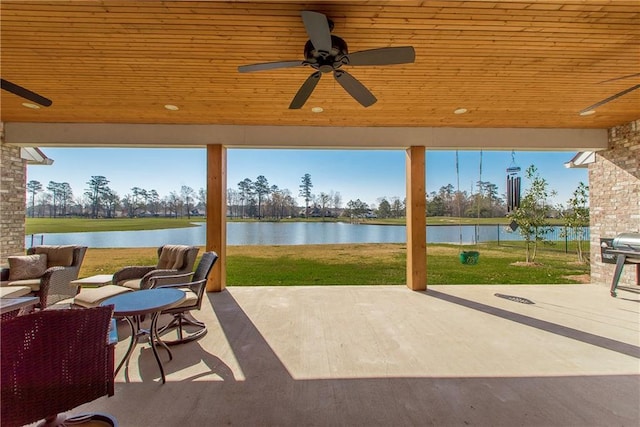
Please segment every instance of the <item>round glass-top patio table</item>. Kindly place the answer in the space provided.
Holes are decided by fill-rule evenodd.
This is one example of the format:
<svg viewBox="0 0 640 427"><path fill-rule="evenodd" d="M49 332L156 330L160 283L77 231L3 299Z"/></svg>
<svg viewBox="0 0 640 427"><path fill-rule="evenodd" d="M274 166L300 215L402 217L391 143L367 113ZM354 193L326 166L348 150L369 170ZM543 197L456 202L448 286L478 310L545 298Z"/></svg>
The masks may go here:
<svg viewBox="0 0 640 427"><path fill-rule="evenodd" d="M186 294L179 289L157 288L124 293L107 299L101 303L101 306L114 305L113 317L124 318L130 326L131 332L130 344L124 357L114 372L115 376L126 362L127 365L139 337L148 334L150 343L161 373L162 383L166 383L164 369L156 348L159 343L167 350L171 361L172 357L170 349L159 337L157 331L157 319L162 311L179 304L186 298ZM141 329L139 318L143 315L151 315L151 325L149 330Z"/></svg>

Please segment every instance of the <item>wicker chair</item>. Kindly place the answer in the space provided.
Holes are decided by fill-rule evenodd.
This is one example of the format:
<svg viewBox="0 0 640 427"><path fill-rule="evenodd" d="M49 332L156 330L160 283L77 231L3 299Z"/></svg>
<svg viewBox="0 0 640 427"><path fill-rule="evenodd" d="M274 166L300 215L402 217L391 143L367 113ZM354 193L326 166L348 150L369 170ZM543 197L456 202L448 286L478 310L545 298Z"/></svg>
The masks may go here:
<svg viewBox="0 0 640 427"><path fill-rule="evenodd" d="M108 341L113 307L109 306L78 310L45 310L3 321L0 341L2 349L1 368L1 423L2 427L21 426L44 418L50 426L62 421L57 415L102 396L114 394L114 343Z"/></svg>
<svg viewBox="0 0 640 427"><path fill-rule="evenodd" d="M204 252L191 281L189 282L158 286L156 287L169 287L181 289L186 292L186 298L179 306L173 307L162 312L162 314L169 314L173 315L173 319L166 325L160 328L157 333L161 334L172 329L176 328L178 336L177 340L168 340L163 335L163 342L168 345L180 344L192 341L204 335L207 331L206 324L195 319L190 314L190 310L200 310L209 274L218 258L217 252ZM196 331L188 333L184 329L184 325L190 325L196 328ZM190 274L181 276L188 278Z"/></svg>
<svg viewBox="0 0 640 427"><path fill-rule="evenodd" d="M116 272L113 277L113 285L124 286L134 290L147 289L152 287L151 278L158 276L164 276L163 282L156 282L156 285L175 283L171 278L174 276L191 273L199 250L197 246L173 245L165 245L158 248L158 263L154 266L127 266Z"/></svg>
<svg viewBox="0 0 640 427"><path fill-rule="evenodd" d="M87 248L86 246L58 246L43 245L31 247L27 251L27 255L47 254L47 268L42 276L34 279L8 281L11 275L9 268L2 269L0 278L3 286L30 286L33 294L41 298L37 307L44 309L48 306L69 298L73 298L79 292L79 287L70 287L70 282L77 279Z"/></svg>

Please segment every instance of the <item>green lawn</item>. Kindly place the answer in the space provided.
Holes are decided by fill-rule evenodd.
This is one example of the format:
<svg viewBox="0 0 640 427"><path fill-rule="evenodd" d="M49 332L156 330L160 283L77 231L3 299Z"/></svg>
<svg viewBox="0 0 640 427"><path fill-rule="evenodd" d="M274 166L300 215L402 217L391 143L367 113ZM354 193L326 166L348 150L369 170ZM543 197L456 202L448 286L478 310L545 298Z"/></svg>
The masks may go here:
<svg viewBox="0 0 640 427"><path fill-rule="evenodd" d="M590 270L589 264L578 263L574 252L565 253L563 248L548 246L539 249L535 264L528 265L524 263L524 246L519 242L508 242L508 245L484 244L476 246L469 246L467 250L476 250L480 253L479 262L475 265L465 265L460 262L458 255L460 251L458 246L452 245L428 245L428 250L435 246L435 250L430 252L427 263L428 269L428 282L434 284L555 284L577 283L585 280Z"/></svg>
<svg viewBox="0 0 640 427"><path fill-rule="evenodd" d="M390 285L406 283L406 246L402 244L336 244L330 245L271 246L228 246L227 251L227 282L229 286L294 285ZM453 245L429 244L427 264L428 284L568 284L584 282L588 277L590 265L576 263L574 254L548 248L541 250L537 259L540 265L528 266L512 264L524 261L524 249L516 245L500 246L493 244L467 247L480 252L479 262L475 265L462 265L459 260L460 247ZM125 265L154 265L157 257L155 248L139 248L107 249L89 248L80 275L84 277L95 274L111 273Z"/></svg>

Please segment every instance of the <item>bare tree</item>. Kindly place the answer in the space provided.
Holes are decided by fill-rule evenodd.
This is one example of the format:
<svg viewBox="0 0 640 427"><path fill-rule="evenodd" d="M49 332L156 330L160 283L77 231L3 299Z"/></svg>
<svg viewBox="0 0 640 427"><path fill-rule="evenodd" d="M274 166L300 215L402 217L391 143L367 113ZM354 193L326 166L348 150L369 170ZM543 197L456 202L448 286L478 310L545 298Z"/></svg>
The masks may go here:
<svg viewBox="0 0 640 427"><path fill-rule="evenodd" d="M171 192L168 197L167 200L167 207L169 211L170 214L175 214L176 219L177 218L180 205L180 198L176 192Z"/></svg>
<svg viewBox="0 0 640 427"><path fill-rule="evenodd" d="M334 192L332 189L331 193L332 203L334 209L340 209L342 205L342 197L340 193L341 192Z"/></svg>
<svg viewBox="0 0 640 427"><path fill-rule="evenodd" d="M401 218L405 216L406 204L405 202L401 200L397 197L392 197L391 206L391 214L393 218Z"/></svg>
<svg viewBox="0 0 640 427"><path fill-rule="evenodd" d="M160 208L160 197L156 190L154 189L153 189L148 192L149 202L149 210L152 215L157 216Z"/></svg>
<svg viewBox="0 0 640 427"><path fill-rule="evenodd" d="M46 207L50 204L52 196L48 193L45 192L41 194L39 202L39 215L37 216L44 217L45 215L45 211Z"/></svg>
<svg viewBox="0 0 640 427"><path fill-rule="evenodd" d="M206 212L207 206L207 193L206 189L201 187L198 191L198 200L205 210Z"/></svg>
<svg viewBox="0 0 640 427"><path fill-rule="evenodd" d="M327 193L321 192L318 197L318 201L320 205L323 219L327 216L327 213L331 198Z"/></svg>
<svg viewBox="0 0 640 427"><path fill-rule="evenodd" d="M229 188L226 192L227 206L228 211L232 218L238 217L239 191Z"/></svg>
<svg viewBox="0 0 640 427"><path fill-rule="evenodd" d="M180 190L182 198L186 206L187 218L190 219L191 213L191 209L192 203L194 199L195 191L191 187L184 185L183 185Z"/></svg>

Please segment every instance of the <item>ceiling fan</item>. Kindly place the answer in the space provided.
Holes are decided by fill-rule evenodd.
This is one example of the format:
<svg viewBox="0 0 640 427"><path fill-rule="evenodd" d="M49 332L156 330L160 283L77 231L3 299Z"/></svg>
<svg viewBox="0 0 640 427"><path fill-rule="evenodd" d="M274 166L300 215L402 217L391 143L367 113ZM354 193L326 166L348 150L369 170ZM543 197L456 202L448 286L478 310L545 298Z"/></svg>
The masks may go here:
<svg viewBox="0 0 640 427"><path fill-rule="evenodd" d="M0 79L0 88L16 95L43 106L48 107L52 105L52 101L49 99L32 91L14 83L8 81L4 79Z"/></svg>
<svg viewBox="0 0 640 427"><path fill-rule="evenodd" d="M640 84L637 84L609 97L581 110L578 114L584 115L594 110L598 107L616 99L640 88ZM614 78L599 82L600 83L605 83L624 79L636 77L640 76L640 72L635 74L633 74L620 77Z"/></svg>
<svg viewBox="0 0 640 427"><path fill-rule="evenodd" d="M332 72L335 79L355 100L365 107L369 107L377 101L376 97L358 80L342 68L344 65L357 66L372 66L411 63L415 62L415 52L413 46L393 47L388 47L349 53L346 42L341 38L331 34L334 23L322 13L310 11L302 11L301 16L309 38L304 47L304 61L296 60L262 63L239 66L238 71L242 73L300 66L309 66L316 70L307 79L302 85L289 105L289 109L300 109L308 99L318 83L322 74Z"/></svg>

